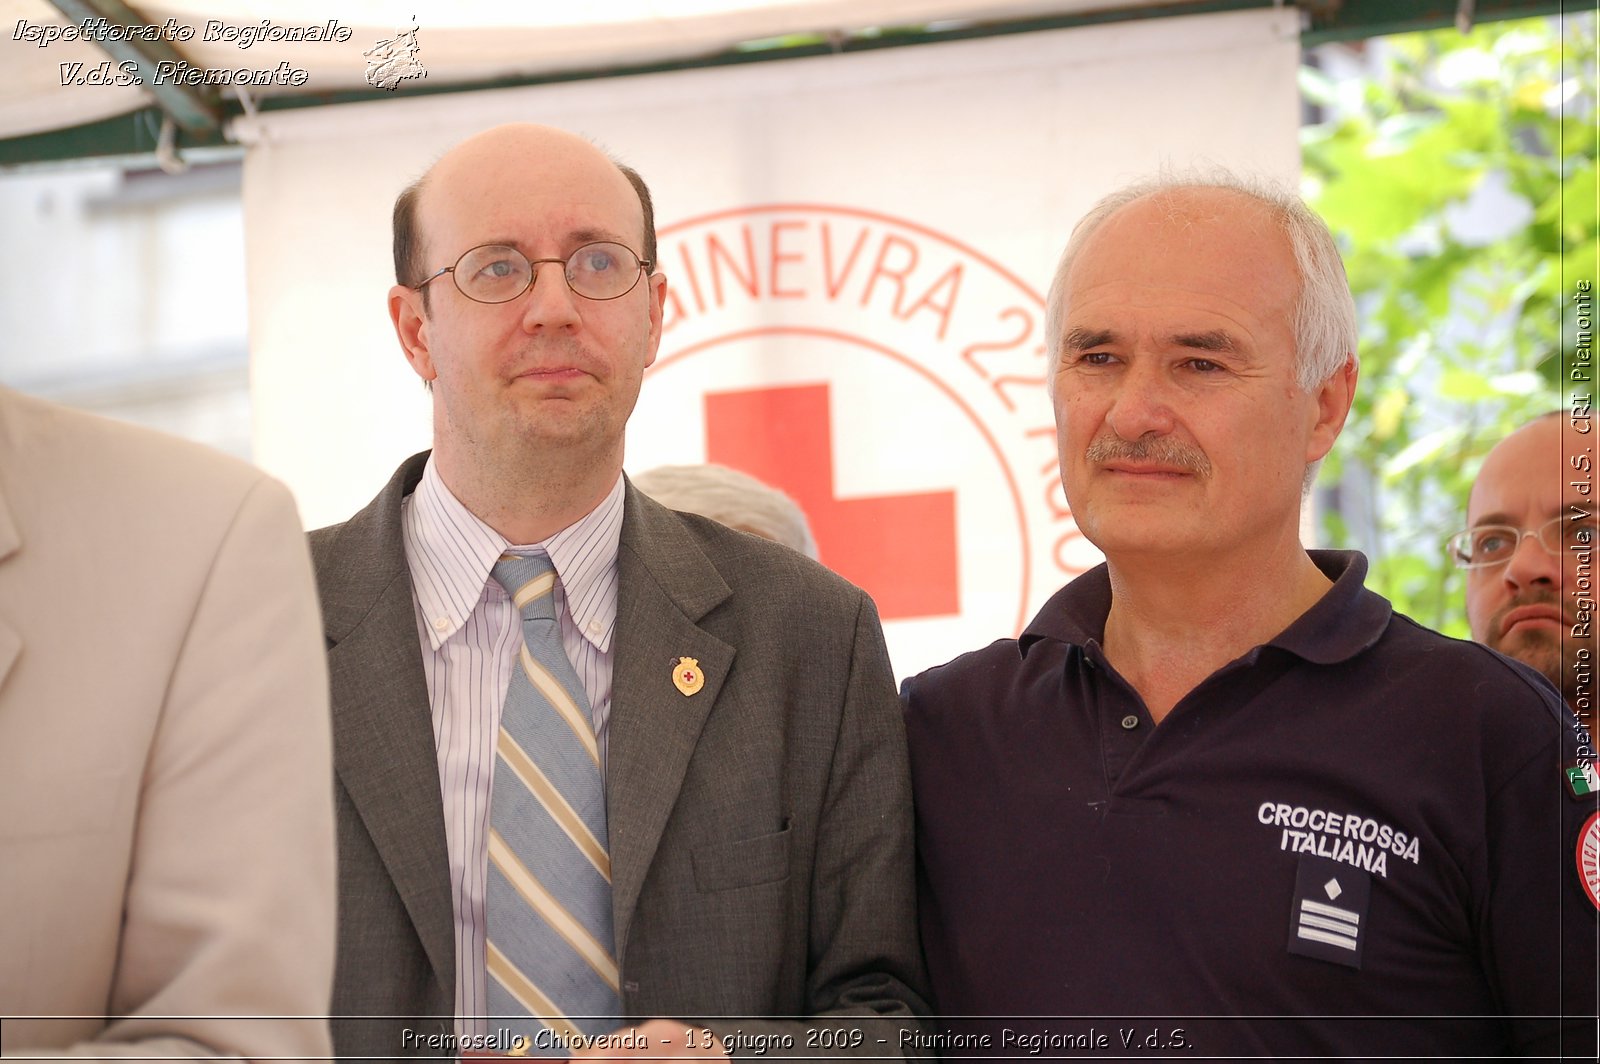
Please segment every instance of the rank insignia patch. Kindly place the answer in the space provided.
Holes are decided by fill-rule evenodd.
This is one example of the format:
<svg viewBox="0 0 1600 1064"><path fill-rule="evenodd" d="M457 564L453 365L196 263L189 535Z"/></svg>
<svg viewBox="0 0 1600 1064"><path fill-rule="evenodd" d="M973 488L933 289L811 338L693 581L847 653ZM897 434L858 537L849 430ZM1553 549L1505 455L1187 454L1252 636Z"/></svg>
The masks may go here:
<svg viewBox="0 0 1600 1064"><path fill-rule="evenodd" d="M1363 946L1368 932L1366 925L1371 887L1371 875L1360 869L1309 854L1300 857L1291 912L1288 951L1294 954L1360 969Z"/></svg>

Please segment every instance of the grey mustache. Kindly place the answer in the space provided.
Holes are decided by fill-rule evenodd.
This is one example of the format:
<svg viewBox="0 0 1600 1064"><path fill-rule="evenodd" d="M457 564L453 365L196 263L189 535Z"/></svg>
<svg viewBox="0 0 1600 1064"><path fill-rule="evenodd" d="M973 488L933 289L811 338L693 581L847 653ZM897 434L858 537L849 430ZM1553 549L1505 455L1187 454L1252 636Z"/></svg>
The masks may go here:
<svg viewBox="0 0 1600 1064"><path fill-rule="evenodd" d="M1211 464L1205 454L1196 447L1170 437L1150 436L1131 441L1114 436L1103 436L1093 441L1086 449L1085 456L1088 461L1097 464L1120 460L1156 463L1177 468L1202 476L1211 475Z"/></svg>

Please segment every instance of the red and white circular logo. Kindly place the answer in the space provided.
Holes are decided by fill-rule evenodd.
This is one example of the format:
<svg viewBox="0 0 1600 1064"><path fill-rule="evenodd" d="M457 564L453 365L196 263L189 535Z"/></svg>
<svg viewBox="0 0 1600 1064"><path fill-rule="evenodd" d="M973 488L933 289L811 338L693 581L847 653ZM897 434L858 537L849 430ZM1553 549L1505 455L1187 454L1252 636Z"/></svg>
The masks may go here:
<svg viewBox="0 0 1600 1064"><path fill-rule="evenodd" d="M1590 816L1579 834L1575 858L1579 878L1591 903L1600 909L1600 811Z"/></svg>
<svg viewBox="0 0 1600 1064"><path fill-rule="evenodd" d="M659 267L668 279L661 350L629 427L627 469L638 472L663 464L711 462L734 467L786 492L807 512L824 563L870 592L879 607L896 670L905 676L993 640L1017 634L1043 599L1100 558L1077 530L1059 482L1054 425L1046 391L1042 296L1009 269L968 245L920 224L875 212L835 205L783 204L732 209L675 223L660 231Z"/></svg>

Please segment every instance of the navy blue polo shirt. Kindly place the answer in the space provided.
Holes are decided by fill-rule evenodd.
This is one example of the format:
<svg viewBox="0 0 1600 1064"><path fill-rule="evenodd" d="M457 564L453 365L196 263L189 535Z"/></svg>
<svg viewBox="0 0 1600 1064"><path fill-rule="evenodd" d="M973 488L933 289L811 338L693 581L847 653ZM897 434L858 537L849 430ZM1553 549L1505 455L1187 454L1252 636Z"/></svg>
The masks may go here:
<svg viewBox="0 0 1600 1064"><path fill-rule="evenodd" d="M1082 1053L1185 1056L1595 1054L1597 910L1582 882L1581 837L1597 812L1595 795L1576 796L1563 767L1585 751L1570 712L1542 677L1486 648L1423 629L1363 586L1367 560L1358 553L1311 552L1335 586L1283 633L1207 677L1156 726L1140 697L1109 665L1100 647L1112 594L1104 566L1070 583L1047 603L1019 640L1003 640L906 681L904 692L915 794L922 935L948 1053L1028 1057Z"/></svg>

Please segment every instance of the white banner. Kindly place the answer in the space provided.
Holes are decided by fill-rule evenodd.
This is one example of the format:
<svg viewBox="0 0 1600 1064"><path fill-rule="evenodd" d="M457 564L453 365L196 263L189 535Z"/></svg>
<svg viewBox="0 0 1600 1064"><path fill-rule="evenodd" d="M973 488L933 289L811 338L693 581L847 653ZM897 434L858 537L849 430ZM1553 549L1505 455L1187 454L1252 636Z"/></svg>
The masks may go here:
<svg viewBox="0 0 1600 1064"><path fill-rule="evenodd" d="M812 520L824 561L874 594L899 674L909 674L993 639L1017 634L1046 597L1098 558L1077 533L1057 479L1054 431L1043 383L1042 295L1072 224L1101 193L1160 167L1218 163L1294 181L1298 174L1297 15L1260 9L846 55L269 115L249 128L245 183L258 459L295 488L308 523L340 521L372 497L403 456L428 445L428 405L388 326L389 212L395 194L453 143L489 125L528 119L583 132L645 175L655 195L668 300L664 342L629 430L627 469L712 460L746 470L797 497Z"/></svg>

